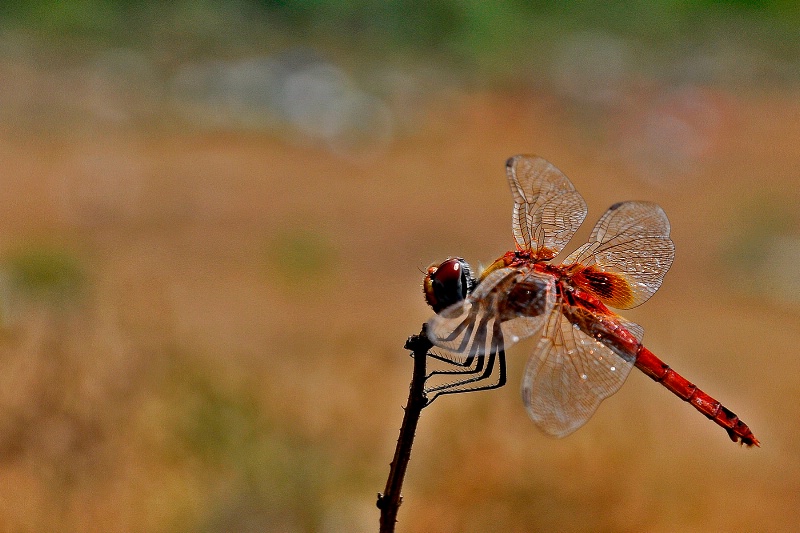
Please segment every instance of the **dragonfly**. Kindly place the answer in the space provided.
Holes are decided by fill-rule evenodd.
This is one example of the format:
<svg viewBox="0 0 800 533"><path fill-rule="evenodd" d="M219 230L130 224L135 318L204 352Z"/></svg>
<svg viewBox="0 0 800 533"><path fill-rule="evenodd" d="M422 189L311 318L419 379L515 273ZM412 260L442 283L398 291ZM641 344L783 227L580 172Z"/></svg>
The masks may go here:
<svg viewBox="0 0 800 533"><path fill-rule="evenodd" d="M551 263L571 239L587 215L587 204L567 177L545 158L521 154L507 160L506 171L514 202L512 225L515 249L504 254L475 277L469 264L461 257L452 257L428 268L423 281L424 297L436 314L425 325L430 342L441 350L432 350L428 355L448 365L427 375L425 392L429 403L441 395L499 388L506 383L506 349L528 336L539 339L525 366L521 394L531 420L545 433L555 437L568 436L586 423L604 400L619 390L634 366L723 428L732 440L750 447L760 442L738 416L671 368L642 344L643 328L609 309L629 309L644 303L657 291L672 264L675 250L670 234L670 223L661 207L649 201L629 201L613 204L600 218L587 241L558 264Z"/></svg>

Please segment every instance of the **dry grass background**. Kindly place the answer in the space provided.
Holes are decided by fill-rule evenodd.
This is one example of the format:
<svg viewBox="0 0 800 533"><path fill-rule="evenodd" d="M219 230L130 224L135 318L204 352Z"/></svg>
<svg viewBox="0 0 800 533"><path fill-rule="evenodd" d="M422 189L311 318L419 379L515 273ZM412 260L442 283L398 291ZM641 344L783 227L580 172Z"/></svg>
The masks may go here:
<svg viewBox="0 0 800 533"><path fill-rule="evenodd" d="M517 386L530 343L510 351L509 385L497 391L443 398L424 412L407 478L398 531L791 531L800 505L799 371L800 311L798 292L800 105L796 88L719 92L723 119L708 136L713 140L686 175L667 182L648 180L620 154L641 135L625 129L636 117L606 117L613 129L593 128L566 102L544 89L450 91L420 111L423 121L379 152L344 158L316 144L262 133L76 119L59 128L13 123L0 127L0 246L4 259L0 386L0 531L369 531L377 529L376 492L383 489L412 369L402 343L429 315L420 292L421 269L452 254L486 265L510 246L510 201L502 165L511 154L536 151L562 168L587 200L590 214L575 246L607 206L622 199L645 199L660 202L671 220L678 257L660 292L644 306L624 314L644 326L648 347L743 417L763 444L761 449L741 449L698 413L636 371L585 427L564 441L546 438L527 420ZM17 84L47 91L48 83L11 63Z"/></svg>

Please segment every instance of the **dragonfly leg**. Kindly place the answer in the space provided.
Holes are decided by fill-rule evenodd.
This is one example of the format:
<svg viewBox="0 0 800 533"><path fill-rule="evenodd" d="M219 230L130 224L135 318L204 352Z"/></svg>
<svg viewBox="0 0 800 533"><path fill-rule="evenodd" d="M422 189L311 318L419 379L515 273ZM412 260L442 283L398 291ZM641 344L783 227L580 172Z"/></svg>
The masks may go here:
<svg viewBox="0 0 800 533"><path fill-rule="evenodd" d="M474 340L472 333L475 328L475 314L471 312L469 316L462 321L454 330L450 335L442 338L445 342L450 342L462 335L462 339L458 347L454 347L448 348L451 353L458 354L463 353L469 345L470 350L469 354L464 360L460 361L454 357L449 357L433 352L429 352L429 356L435 359L457 366L466 367L471 366L477 352L477 347L481 346L485 343L487 318L481 319ZM439 373L459 373L459 371L440 371ZM478 365L482 365L481 360ZM471 339L474 341L470 344Z"/></svg>
<svg viewBox="0 0 800 533"><path fill-rule="evenodd" d="M501 387L506 384L506 372L505 355L504 351L488 355L486 370L480 375L426 389L426 394L431 395L428 400L428 405L441 395L474 392L493 389ZM499 372L497 380L491 383L483 384L480 382L487 380L493 373L495 362L497 358Z"/></svg>
<svg viewBox="0 0 800 533"><path fill-rule="evenodd" d="M444 362L454 367L452 370L438 370L432 371L426 376L426 380L438 375L467 374L475 374L480 372L483 368L485 358L482 356L476 356L472 353L462 360L455 359L435 352L428 352L428 357ZM476 365L473 367L473 362Z"/></svg>
<svg viewBox="0 0 800 533"><path fill-rule="evenodd" d="M432 387L426 389L426 394L433 394L429 397L428 405L439 396L446 394L453 394L467 392L473 392L498 388L506 384L506 370L505 353L503 348L502 333L495 331L490 352L486 357L486 366L482 373L475 375L481 370L470 369L463 372L452 371L453 374L470 374L471 377ZM496 359L498 368L498 377L494 382L483 383L493 375ZM479 361L484 357L478 357Z"/></svg>
<svg viewBox="0 0 800 533"><path fill-rule="evenodd" d="M466 357L460 360L454 355L441 354L434 352L428 352L428 356L432 358L446 363L451 366L452 370L436 370L429 373L426 377L426 381L436 375L463 375L478 374L483 371L484 363L484 354L478 355L479 350L485 346L487 325L487 319L482 319L475 333L474 338L470 346L470 350ZM465 339L454 354L462 353L468 344L469 338ZM475 323L469 325L470 332Z"/></svg>

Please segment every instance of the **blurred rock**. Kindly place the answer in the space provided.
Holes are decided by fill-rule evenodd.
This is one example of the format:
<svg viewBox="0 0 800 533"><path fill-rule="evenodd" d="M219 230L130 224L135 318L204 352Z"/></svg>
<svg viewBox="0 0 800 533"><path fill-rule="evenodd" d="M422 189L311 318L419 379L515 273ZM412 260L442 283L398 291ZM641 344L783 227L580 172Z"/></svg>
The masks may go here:
<svg viewBox="0 0 800 533"><path fill-rule="evenodd" d="M176 73L171 82L173 102L187 119L207 127L262 129L288 128L303 139L324 144L330 149L343 155L353 155L385 149L392 137L392 113L382 100L361 90L341 68L304 49L294 49L274 57L251 58L237 61L217 61L185 65Z"/></svg>

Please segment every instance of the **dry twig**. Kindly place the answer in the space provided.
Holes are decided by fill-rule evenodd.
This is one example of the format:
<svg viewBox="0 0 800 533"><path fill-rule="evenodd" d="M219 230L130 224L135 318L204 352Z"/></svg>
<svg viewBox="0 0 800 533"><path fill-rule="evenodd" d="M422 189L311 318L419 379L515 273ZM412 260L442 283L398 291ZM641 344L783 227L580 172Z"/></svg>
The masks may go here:
<svg viewBox="0 0 800 533"><path fill-rule="evenodd" d="M405 348L412 351L414 362L412 380L410 386L409 395L394 456L390 466L390 471L384 492L378 494L377 507L381 510L380 525L380 533L386 533L394 532L397 519L397 512L402 501L401 490L411 451L415 434L421 411L428 404L424 389L426 374L426 362L428 351L433 347L427 335L426 324L424 324L419 334L409 337L405 344Z"/></svg>

